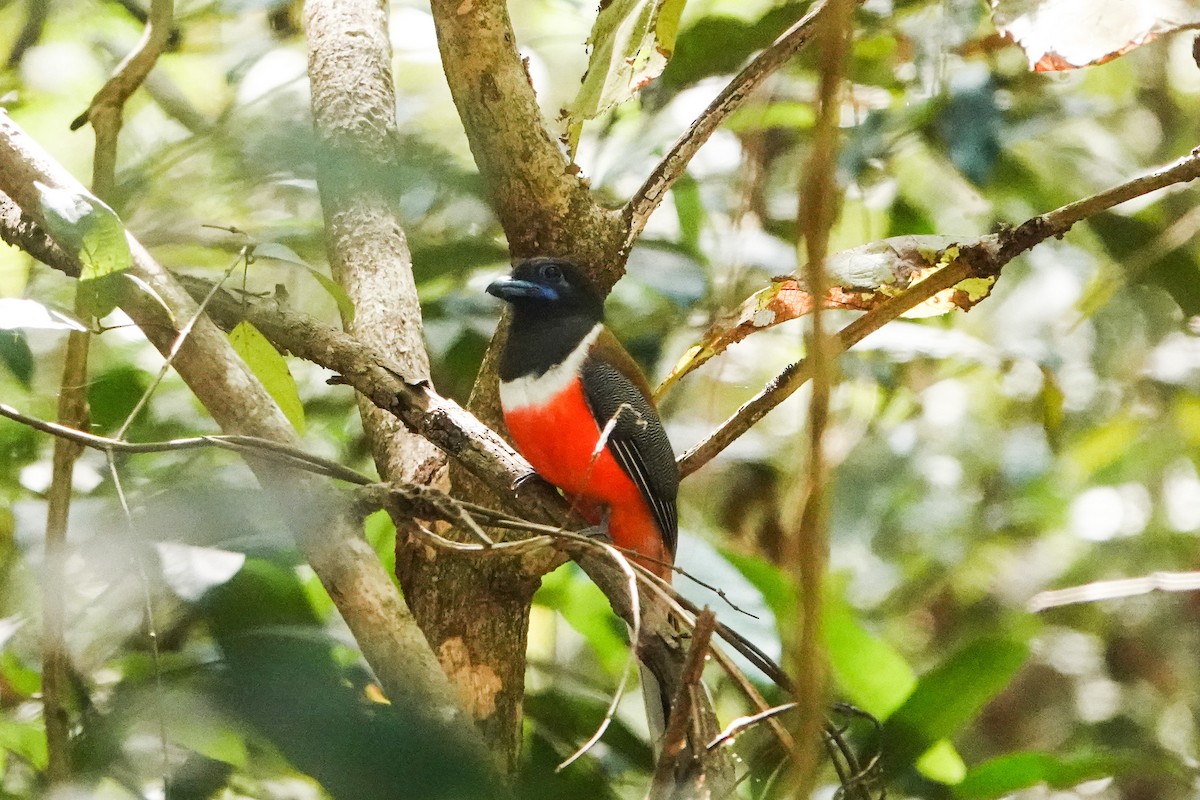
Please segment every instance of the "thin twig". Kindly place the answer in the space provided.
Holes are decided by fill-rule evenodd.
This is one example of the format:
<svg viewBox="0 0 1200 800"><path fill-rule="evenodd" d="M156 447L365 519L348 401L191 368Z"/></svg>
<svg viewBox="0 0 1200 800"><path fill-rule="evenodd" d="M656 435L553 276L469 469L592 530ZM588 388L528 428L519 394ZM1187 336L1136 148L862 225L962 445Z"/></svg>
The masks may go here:
<svg viewBox="0 0 1200 800"><path fill-rule="evenodd" d="M767 79L791 59L809 41L816 22L826 5L825 0L821 0L812 5L807 13L733 78L730 82L679 138L623 208L622 213L628 224L623 251L628 252L641 233L651 215L665 197L668 190L684 171L699 149L731 114Z"/></svg>
<svg viewBox="0 0 1200 800"><path fill-rule="evenodd" d="M798 604L798 630L791 643L791 662L799 677L795 694L797 712L793 728L800 745L790 767L796 798L809 798L815 788L821 763L817 745L827 702L827 680L822 631L824 584L829 544L827 497L828 468L824 444L831 396L835 380L831 342L825 330L825 310L821 302L813 303L810 332L806 344L814 384L808 406L808 455L805 479L799 485L798 511L790 551ZM817 298L826 296L829 281L826 266L830 237L842 203L835 172L838 159L841 94L853 32L854 0L830 0L818 26L820 53L820 101L811 150L800 189L796 224L807 257L805 276L809 291Z"/></svg>
<svg viewBox="0 0 1200 800"><path fill-rule="evenodd" d="M90 122L95 126L98 114L113 110L118 115L117 130L120 126L119 116L126 101L142 83L153 67L169 41L173 16L173 0L152 0L150 11L141 39L129 54L116 68L113 74L92 99L88 108L71 123L71 129L76 130Z"/></svg>
<svg viewBox="0 0 1200 800"><path fill-rule="evenodd" d="M246 435L208 435L150 443L133 443L92 434L70 427L28 416L5 404L0 403L0 415L64 440L107 453L127 453L134 454L176 451L212 447L234 451L244 454L251 452L306 471L364 486L374 483L370 478L338 463L274 441Z"/></svg>
<svg viewBox="0 0 1200 800"><path fill-rule="evenodd" d="M1099 581L1063 589L1042 591L1031 598L1027 605L1029 611L1035 613L1067 605L1096 602L1136 596L1153 592L1187 592L1200 590L1200 572L1165 572L1161 571L1138 577Z"/></svg>
<svg viewBox="0 0 1200 800"><path fill-rule="evenodd" d="M193 315L179 331L156 376L146 388L120 427L114 438L124 440L130 427L163 380L170 369L175 358L208 305L224 283L230 276L239 264L248 263L248 247L244 246L240 251L237 258L227 267L219 281L215 282L209 294L199 302Z"/></svg>
<svg viewBox="0 0 1200 800"><path fill-rule="evenodd" d="M839 332L830 349L830 356L836 356L917 305L971 277L992 277L997 275L1011 260L1049 238L1062 236L1077 223L1127 201L1175 184L1188 182L1200 177L1200 147L1188 155L1170 164L1099 193L1030 219L1020 225L957 246L958 258L930 276L860 317ZM704 439L679 458L681 476L687 476L710 461L811 378L811 366L805 359L790 365Z"/></svg>
<svg viewBox="0 0 1200 800"><path fill-rule="evenodd" d="M785 704L768 708L755 714L736 718L715 738L706 745L706 750L712 750L724 745L731 744L740 733L758 724L795 708L797 703L791 702Z"/></svg>
<svg viewBox="0 0 1200 800"><path fill-rule="evenodd" d="M575 535L569 535L572 539L583 542L587 546L600 549L607 555L626 577L631 606L630 636L631 646L622 670L621 675L604 717L591 737L570 756L558 765L555 771L561 771L581 757L597 743L610 725L615 716L618 705L625 692L632 672L637 662L637 644L640 640L642 630L640 598L637 589L637 574L630 562L612 546L594 538Z"/></svg>
<svg viewBox="0 0 1200 800"><path fill-rule="evenodd" d="M706 606L695 619L690 647L684 662L679 684L672 702L661 750L647 799L666 798L671 795L677 776L687 771L687 764L680 763L687 747L687 731L693 708L693 692L703 691L700 683L716 621L714 613ZM691 753L692 758L700 759L701 753Z"/></svg>
<svg viewBox="0 0 1200 800"><path fill-rule="evenodd" d="M162 779L165 788L169 780L170 758L166 724L167 715L159 639L150 589L150 581L146 564L144 547L136 533L134 520L115 461L114 452L110 450L106 454L108 467L118 501L124 516L128 533L135 542L134 559L142 592L143 607L155 681L154 699L159 737Z"/></svg>

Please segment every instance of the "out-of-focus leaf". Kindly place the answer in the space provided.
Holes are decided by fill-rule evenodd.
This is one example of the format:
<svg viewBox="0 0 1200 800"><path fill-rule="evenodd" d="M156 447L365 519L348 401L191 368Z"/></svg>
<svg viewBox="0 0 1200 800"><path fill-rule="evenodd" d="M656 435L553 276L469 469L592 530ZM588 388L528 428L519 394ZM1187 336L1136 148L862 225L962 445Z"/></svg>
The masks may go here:
<svg viewBox="0 0 1200 800"><path fill-rule="evenodd" d="M1142 426L1136 421L1127 417L1120 417L1093 428L1076 440L1065 453L1067 460L1075 465L1081 477L1085 479L1113 464L1123 456L1138 438L1142 431Z"/></svg>
<svg viewBox="0 0 1200 800"><path fill-rule="evenodd" d="M20 331L8 330L0 330L0 360L13 376L27 389L31 387L35 364L35 360L24 334Z"/></svg>
<svg viewBox="0 0 1200 800"><path fill-rule="evenodd" d="M595 730L599 720L604 718L608 702L606 698L570 694L556 690L527 695L525 702L525 710L528 717L550 740L564 743L564 752L559 755L560 759L570 755L573 749L588 738ZM646 741L617 718L606 731L603 740L606 746L618 753L631 764L644 769L652 768L653 760L651 750Z"/></svg>
<svg viewBox="0 0 1200 800"><path fill-rule="evenodd" d="M848 603L842 598L832 595L826 599L824 626L824 635L833 675L839 687L851 702L880 719L885 719L901 706L914 690L918 682L915 672L897 651L885 642L869 633L857 619Z"/></svg>
<svg viewBox="0 0 1200 800"><path fill-rule="evenodd" d="M786 2L772 8L756 20L750 21L738 17L712 14L700 17L680 33L675 53L663 74L664 88L673 93L710 76L736 72L755 52L767 46L790 25L801 17L807 6L808 2Z"/></svg>
<svg viewBox="0 0 1200 800"><path fill-rule="evenodd" d="M371 702L362 689L363 671L345 668L339 663L341 646L320 627L292 573L252 558L233 579L206 594L203 607L223 656L223 666L211 683L214 700L227 713L242 719L270 741L298 769L316 778L336 800L389 800L400 797L428 800L489 796L484 768L463 757L463 745L426 721L426 711L398 704Z"/></svg>
<svg viewBox="0 0 1200 800"><path fill-rule="evenodd" d="M615 793L613 778L592 759L579 759L568 768L559 772L557 767L569 753L567 743L551 736L534 724L526 746L521 749L526 761L518 775L517 796L527 798L588 798L592 800L608 800L620 796ZM537 702L534 695L527 698L526 703Z"/></svg>
<svg viewBox="0 0 1200 800"><path fill-rule="evenodd" d="M1131 766L1129 757L1108 753L1084 753L1061 755L1033 752L1022 752L1005 755L986 762L970 770L961 783L954 787L954 796L963 800L993 800L1020 790L1044 784L1052 789L1068 789L1080 783L1116 774Z"/></svg>
<svg viewBox="0 0 1200 800"><path fill-rule="evenodd" d="M245 554L212 548L198 547L180 543L163 541L155 544L161 564L163 580L183 600L197 601L205 592L230 580L242 567L246 558Z"/></svg>
<svg viewBox="0 0 1200 800"><path fill-rule="evenodd" d="M881 720L886 719L904 703L918 684L916 673L899 653L884 641L872 635L858 620L849 604L834 592L830 592L825 605L824 636L833 674L839 688L851 702ZM962 779L966 767L950 741L942 740L929 749L918 762L918 769L929 778L944 783L954 783Z"/></svg>
<svg viewBox="0 0 1200 800"><path fill-rule="evenodd" d="M44 729L40 722L19 721L10 717L0 718L0 749L16 754L36 769L44 770L48 759L47 747Z"/></svg>
<svg viewBox="0 0 1200 800"><path fill-rule="evenodd" d="M764 105L752 105L744 106L731 115L725 126L735 132L768 130L774 128L809 129L815 123L816 113L811 103L791 102L774 102Z"/></svg>
<svg viewBox="0 0 1200 800"><path fill-rule="evenodd" d="M304 411L295 381L283 357L266 338L250 322L242 321L230 332L229 339L235 350L277 403L295 429L302 432L304 428Z"/></svg>
<svg viewBox="0 0 1200 800"><path fill-rule="evenodd" d="M948 144L948 156L960 172L976 185L985 185L991 176L1002 149L1000 137L1003 115L996 102L996 83L990 78L955 89L941 107L935 124L939 134Z"/></svg>
<svg viewBox="0 0 1200 800"><path fill-rule="evenodd" d="M629 643L625 631L625 627L613 613L602 592L573 565L567 565L542 578L542 585L535 596L535 602L560 613L573 628L585 637L600 661L609 673L615 675L623 668L628 654Z"/></svg>
<svg viewBox="0 0 1200 800"><path fill-rule="evenodd" d="M1120 269L1116 271L1102 270L1079 303L1081 314L1090 317L1110 301L1123 286L1132 283L1158 286L1167 292L1185 314L1189 316L1200 314L1200 266L1193 247L1184 247L1168 232L1162 231L1160 225L1141 218L1108 213L1091 218L1089 222Z"/></svg>
<svg viewBox="0 0 1200 800"><path fill-rule="evenodd" d="M1029 655L1029 646L1023 638L988 636L975 641L923 676L910 696L883 724L881 743L886 773L895 775L914 762L939 740L950 737L975 716L988 701L1007 686Z"/></svg>
<svg viewBox="0 0 1200 800"><path fill-rule="evenodd" d="M760 591L764 600L772 610L776 618L782 620L795 618L796 600L796 592L794 583L788 575L774 565L760 558L749 556L725 549L721 551L724 558Z"/></svg>
<svg viewBox="0 0 1200 800"><path fill-rule="evenodd" d="M1200 25L1200 4L1192 0L1142 0L1136 3L1123 0L992 0L993 16L997 30L1021 44L1034 71L1057 71L1104 63L1168 33Z"/></svg>
<svg viewBox="0 0 1200 800"><path fill-rule="evenodd" d="M698 183L685 174L672 186L671 193L680 229L680 238L683 245L694 253L699 253L699 238L706 219Z"/></svg>
<svg viewBox="0 0 1200 800"><path fill-rule="evenodd" d="M827 267L832 286L822 302L822 307L867 311L901 293L957 258L956 239L947 236L923 235L894 237L840 252L830 257ZM737 310L720 318L683 354L655 392L657 399L682 377L751 334L811 313L815 301L798 279L790 275L772 279L771 285L750 296ZM941 292L905 313L906 318L945 314L956 307L967 311L990 293L995 278L981 279L971 278Z"/></svg>
<svg viewBox="0 0 1200 800"><path fill-rule="evenodd" d="M13 298L0 298L0 330L34 329L69 330L86 331L87 327L77 320L62 312L47 307L33 299Z"/></svg>
<svg viewBox="0 0 1200 800"><path fill-rule="evenodd" d="M74 253L82 264L79 289L85 307L97 317L104 316L115 307L117 294L116 278L131 266L132 258L124 225L114 210L90 193L57 188L35 181L44 221L51 235L60 245Z"/></svg>
<svg viewBox="0 0 1200 800"><path fill-rule="evenodd" d="M101 432L113 431L122 424L138 403L148 385L149 377L145 371L131 365L123 365L100 373L88 387L87 397L91 415L91 422ZM148 410L143 410L144 418L149 417Z"/></svg>
<svg viewBox="0 0 1200 800"><path fill-rule="evenodd" d="M686 0L608 0L601 5L589 39L591 50L588 67L578 93L568 109L568 139L573 153L583 121L592 119L633 96L646 84L661 73L674 49L680 17Z"/></svg>

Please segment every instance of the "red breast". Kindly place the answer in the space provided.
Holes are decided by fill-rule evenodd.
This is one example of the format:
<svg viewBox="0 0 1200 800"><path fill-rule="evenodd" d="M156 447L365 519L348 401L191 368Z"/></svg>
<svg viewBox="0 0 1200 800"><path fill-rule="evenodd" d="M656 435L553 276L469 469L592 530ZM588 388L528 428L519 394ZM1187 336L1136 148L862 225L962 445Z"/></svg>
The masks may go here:
<svg viewBox="0 0 1200 800"><path fill-rule="evenodd" d="M487 290L513 304L513 318L500 366L500 395L504 417L515 445L537 472L568 495L579 514L592 524L600 524L607 509L608 531L616 545L632 552L641 564L669 581L676 534L676 500L678 472L670 445L649 397L649 387L634 362L601 323L602 305L573 264L551 259L534 259L517 266L510 280L496 282Z"/></svg>

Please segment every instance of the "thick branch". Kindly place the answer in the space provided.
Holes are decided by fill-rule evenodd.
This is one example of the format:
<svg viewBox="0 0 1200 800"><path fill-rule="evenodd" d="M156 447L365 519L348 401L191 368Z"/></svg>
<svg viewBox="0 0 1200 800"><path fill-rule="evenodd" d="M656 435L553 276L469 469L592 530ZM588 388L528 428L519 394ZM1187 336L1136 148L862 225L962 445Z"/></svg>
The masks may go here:
<svg viewBox="0 0 1200 800"><path fill-rule="evenodd" d="M493 207L508 238L510 250L516 257L550 254L574 258L601 271L602 282L610 287L620 275L619 253L625 227L618 213L602 209L546 128L513 31L504 0L434 0L431 4L445 73L476 162L488 186Z"/></svg>
<svg viewBox="0 0 1200 800"><path fill-rule="evenodd" d="M810 39L820 15L826 5L825 0L820 0L811 6L808 13L780 36L737 75L731 81L678 139L622 210L628 226L623 247L626 252L633 246L652 214L662 202L673 183L682 176L695 154L728 117L742 105L764 81L790 60Z"/></svg>
<svg viewBox="0 0 1200 800"><path fill-rule="evenodd" d="M390 698L424 716L431 725L447 728L473 751L475 758L486 759L484 746L465 719L438 664L382 565L364 539L347 503L311 479L301 479L264 461L247 459L261 482L279 499L302 550L342 614ZM275 403L234 352L222 332L205 318L200 318L174 358L174 367L223 429L294 445L296 435ZM160 352L169 353L176 342L177 326L194 315L196 304L132 236L128 237L134 261L130 271L155 291L154 300L133 287L121 298L121 305ZM35 219L38 200L32 183L36 180L53 187L83 192L77 181L16 126L6 114L0 113L0 189Z"/></svg>
<svg viewBox="0 0 1200 800"><path fill-rule="evenodd" d="M1091 196L1030 219L1018 226L957 246L959 253L954 261L906 291L868 312L841 330L832 344L830 355L839 355L867 336L938 293L974 276L983 277L996 276L1013 259L1049 238L1062 236L1077 223L1127 201L1175 184L1189 182L1200 177L1200 147L1169 165ZM685 477L706 464L804 384L812 375L807 359L791 364L708 436L679 458L681 472Z"/></svg>

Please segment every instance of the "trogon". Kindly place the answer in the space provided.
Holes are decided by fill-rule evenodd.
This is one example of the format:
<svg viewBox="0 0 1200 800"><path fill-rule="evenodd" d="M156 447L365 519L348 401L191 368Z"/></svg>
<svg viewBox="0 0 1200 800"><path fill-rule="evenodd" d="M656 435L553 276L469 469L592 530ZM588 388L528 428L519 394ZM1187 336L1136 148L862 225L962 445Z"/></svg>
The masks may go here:
<svg viewBox="0 0 1200 800"><path fill-rule="evenodd" d="M605 527L614 544L631 552L636 561L669 582L677 537L677 494L680 477L672 447L653 404L648 383L631 356L603 324L603 300L578 266L560 258L538 257L518 263L509 278L493 282L486 291L512 305L511 324L499 363L500 394L503 416L515 446L541 476L564 492L578 514L592 524Z"/></svg>

